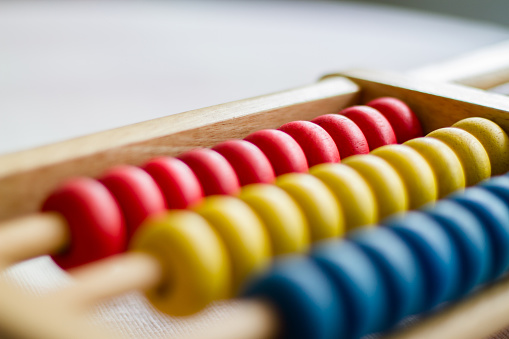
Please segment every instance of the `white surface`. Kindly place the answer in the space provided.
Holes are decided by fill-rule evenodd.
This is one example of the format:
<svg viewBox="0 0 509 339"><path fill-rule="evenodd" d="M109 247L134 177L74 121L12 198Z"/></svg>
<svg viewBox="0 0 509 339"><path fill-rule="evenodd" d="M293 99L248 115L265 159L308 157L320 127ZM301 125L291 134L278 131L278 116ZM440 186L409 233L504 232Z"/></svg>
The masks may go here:
<svg viewBox="0 0 509 339"><path fill-rule="evenodd" d="M170 1L150 2L105 1L33 2L0 2L0 153L11 152L162 116L285 89L313 82L323 73L355 66L382 69L405 70L509 38L509 29L445 17L355 3L305 1L261 2Z"/></svg>
<svg viewBox="0 0 509 339"><path fill-rule="evenodd" d="M342 68L359 66L382 69L405 70L509 38L509 30L494 26L386 8L349 3L301 2L83 2L14 2L0 2L0 154L183 111L276 91L313 82L322 74ZM96 318L132 338L160 338L190 331L195 328L228 316L235 309L233 305L213 307L199 319L184 320L167 317L154 311L139 294L134 293L99 307ZM66 282L65 275L46 257L16 266L7 273L19 283L38 294Z"/></svg>

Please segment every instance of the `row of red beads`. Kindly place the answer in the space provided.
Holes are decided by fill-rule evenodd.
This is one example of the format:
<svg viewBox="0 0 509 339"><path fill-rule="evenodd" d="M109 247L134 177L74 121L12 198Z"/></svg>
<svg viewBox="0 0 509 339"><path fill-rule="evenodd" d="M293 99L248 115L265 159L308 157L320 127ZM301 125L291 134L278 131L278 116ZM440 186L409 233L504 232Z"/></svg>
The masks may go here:
<svg viewBox="0 0 509 339"><path fill-rule="evenodd" d="M78 178L67 182L50 196L44 204L43 211L57 211L65 217L70 229L71 243L65 251L53 257L62 268L75 267L125 250L128 240L147 217L162 212L167 209L181 209L193 206L205 196L217 194L237 194L241 186L254 183L273 183L277 175L294 172L307 172L308 168L321 163L338 162L343 158L357 154L365 154L380 146L402 142L423 135L419 121L405 103L393 98L380 98L370 102L365 106L353 106L335 114L322 115L310 121L296 121L285 124L278 129L266 129L250 134L243 140L228 140L210 149L198 149L187 152L176 158L164 157L153 159L140 168L132 166L118 166L106 172L98 181L88 178Z"/></svg>

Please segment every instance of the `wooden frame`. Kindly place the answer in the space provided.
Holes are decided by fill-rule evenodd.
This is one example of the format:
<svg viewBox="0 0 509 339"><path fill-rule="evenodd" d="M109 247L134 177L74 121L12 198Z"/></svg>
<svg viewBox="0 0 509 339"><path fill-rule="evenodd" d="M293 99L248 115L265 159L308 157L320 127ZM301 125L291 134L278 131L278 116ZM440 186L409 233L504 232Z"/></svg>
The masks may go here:
<svg viewBox="0 0 509 339"><path fill-rule="evenodd" d="M107 168L117 164L140 164L154 156L175 155L195 147L208 147L227 139L242 137L256 130L276 127L291 120L308 120L319 115L336 112L344 107L382 96L395 96L407 102L417 113L426 132L450 125L462 118L480 116L491 119L509 131L509 97L461 86L423 80L424 69L410 76L355 70L327 76L317 83L297 89L178 114L27 151L0 156L0 221L36 212L42 200L54 187L67 178L78 175L97 176ZM0 334L9 338L43 339L90 338L103 339L117 337L107 331L91 328L75 310L70 310L65 302L27 296L0 279ZM509 317L488 317L485 311L486 305L497 305L496 313L509 312L509 281L502 281L496 286L449 311L448 318L435 318L395 335L395 338L422 338L439 337L476 338L509 325ZM486 88L497 86L509 77L509 44L503 44L468 60L483 65L486 55L503 54L507 56L489 69L478 69L467 76L457 77L462 72L452 73L444 80L454 80L472 85L478 80L479 87ZM251 326L258 328L263 325L268 328L266 334L250 331L251 335L268 335L276 325L270 316L256 318L263 306L248 304ZM467 326L458 331L457 321L464 321L465 317L479 317L491 322L474 332ZM244 320L236 319L235 324L245 324ZM213 337L212 331L206 337Z"/></svg>

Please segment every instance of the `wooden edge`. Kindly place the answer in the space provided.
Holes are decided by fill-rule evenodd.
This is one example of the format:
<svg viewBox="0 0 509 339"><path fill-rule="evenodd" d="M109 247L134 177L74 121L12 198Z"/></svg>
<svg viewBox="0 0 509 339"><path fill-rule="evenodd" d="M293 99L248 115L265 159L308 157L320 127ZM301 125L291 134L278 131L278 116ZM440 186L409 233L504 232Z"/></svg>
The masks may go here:
<svg viewBox="0 0 509 339"><path fill-rule="evenodd" d="M432 315L419 321L418 322L385 337L382 339L426 339L433 338L456 339L475 339L484 338L503 329L509 325L509 278L505 277L504 279L475 293L466 299L448 306Z"/></svg>
<svg viewBox="0 0 509 339"><path fill-rule="evenodd" d="M0 300L1 304L0 311L0 337L12 339L83 339L111 339L113 338L122 339L120 335L114 334L106 329L99 326L92 326L83 314L79 314L74 312L68 308L53 301L44 300L21 291L0 279Z"/></svg>
<svg viewBox="0 0 509 339"><path fill-rule="evenodd" d="M412 71L408 74L419 79L456 83L483 89L487 89L501 85L509 80L509 40L501 43L484 48L471 53L450 59L443 62L432 64Z"/></svg>
<svg viewBox="0 0 509 339"><path fill-rule="evenodd" d="M414 111L420 120L426 133L430 132L436 129L449 126L462 119L470 117L483 117L491 120L500 125L505 131L509 133L509 97L502 95L460 85L439 83L415 78L410 76L390 73L365 70L349 70L337 75L349 78L362 87L360 102L365 102L381 96L392 96L400 99L407 103Z"/></svg>
<svg viewBox="0 0 509 339"><path fill-rule="evenodd" d="M84 176L97 177L108 168L120 164L140 165L149 159L159 156L174 156L192 148L212 146L224 140L244 137L255 131L266 128L276 128L291 120L309 120L319 115L338 111L357 102L359 89L357 85L344 78L335 78L307 86L279 93L234 102L197 110L148 121L63 142L26 151L0 156L0 220L14 217L37 210L46 196L65 179L76 176Z"/></svg>

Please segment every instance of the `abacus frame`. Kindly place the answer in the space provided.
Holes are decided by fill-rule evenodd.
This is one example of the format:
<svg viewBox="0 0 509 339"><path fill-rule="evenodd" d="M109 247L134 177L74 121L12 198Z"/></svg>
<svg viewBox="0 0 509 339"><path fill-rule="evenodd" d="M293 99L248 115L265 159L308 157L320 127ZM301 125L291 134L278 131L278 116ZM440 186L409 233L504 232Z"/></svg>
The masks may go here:
<svg viewBox="0 0 509 339"><path fill-rule="evenodd" d="M139 165L151 158L163 155L176 155L195 147L209 147L228 139L243 137L259 129L274 128L292 120L309 120L320 115L338 111L347 106L366 102L379 96L393 96L405 101L417 114L426 133L439 128L449 126L461 119L469 117L484 117L494 121L507 131L509 130L509 98L477 89L444 83L443 81L459 83L486 89L502 84L509 79L509 42L484 50L455 61L416 71L411 76L361 70L355 70L324 76L321 81L305 87L178 114L26 151L0 156L0 221L22 216L37 211L43 199L62 181L73 176L97 176L109 167L119 164ZM104 339L114 337L107 330L92 328L77 311L70 311L65 303L53 303L26 295L4 281L0 281L0 334L12 338L91 338ZM484 301L496 299L501 311L509 300L509 282L503 280L482 294L477 295L448 311L463 316L454 318L464 320L474 315L460 310L471 303L470 312L482 313ZM449 338L450 322L444 324L444 318L436 317L404 332L394 334L394 338L427 338L432 334ZM472 338L492 333L508 325L509 321L499 316L477 332L465 331ZM440 83L421 79L435 76L442 69ZM270 324L273 320L265 319L261 321Z"/></svg>

